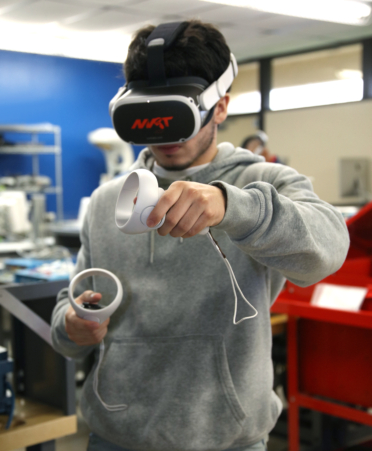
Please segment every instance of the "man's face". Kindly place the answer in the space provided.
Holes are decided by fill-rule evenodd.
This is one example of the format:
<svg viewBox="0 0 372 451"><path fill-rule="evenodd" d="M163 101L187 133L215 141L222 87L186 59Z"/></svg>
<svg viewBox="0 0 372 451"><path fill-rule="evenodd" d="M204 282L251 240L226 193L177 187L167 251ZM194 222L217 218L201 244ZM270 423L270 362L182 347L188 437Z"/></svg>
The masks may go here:
<svg viewBox="0 0 372 451"><path fill-rule="evenodd" d="M148 147L154 156L157 163L165 169L170 170L183 170L189 167L207 163L213 159L217 151L216 148L214 152L215 134L216 127L213 118L208 124L200 130L198 134L184 143L165 145L152 145Z"/></svg>
<svg viewBox="0 0 372 451"><path fill-rule="evenodd" d="M261 141L258 139L252 139L246 147L246 148L254 153L256 153L260 154L262 151L263 146L262 145Z"/></svg>
<svg viewBox="0 0 372 451"><path fill-rule="evenodd" d="M227 116L227 108L229 101L229 95L227 94L218 101L214 109L213 116L208 124L200 130L198 134L188 141L184 143L167 145L152 145L148 147L154 156L157 163L165 169L170 170L183 170L189 167L205 164L211 162L217 153L217 126L223 122Z"/></svg>

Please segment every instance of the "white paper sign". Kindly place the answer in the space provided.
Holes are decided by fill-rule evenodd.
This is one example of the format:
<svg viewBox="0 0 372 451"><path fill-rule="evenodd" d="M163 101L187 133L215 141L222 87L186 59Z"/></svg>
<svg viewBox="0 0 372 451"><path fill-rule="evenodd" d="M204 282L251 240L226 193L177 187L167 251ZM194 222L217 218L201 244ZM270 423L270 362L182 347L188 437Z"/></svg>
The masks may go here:
<svg viewBox="0 0 372 451"><path fill-rule="evenodd" d="M316 306L351 311L359 311L368 290L362 287L345 286L329 284L318 284L313 293L311 300L311 304Z"/></svg>

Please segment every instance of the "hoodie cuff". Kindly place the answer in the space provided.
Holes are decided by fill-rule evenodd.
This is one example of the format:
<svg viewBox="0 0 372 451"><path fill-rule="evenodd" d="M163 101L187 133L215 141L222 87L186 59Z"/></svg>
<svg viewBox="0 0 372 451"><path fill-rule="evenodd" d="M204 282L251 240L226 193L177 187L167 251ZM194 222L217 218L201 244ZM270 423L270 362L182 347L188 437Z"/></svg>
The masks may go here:
<svg viewBox="0 0 372 451"><path fill-rule="evenodd" d="M263 221L264 217L264 197L261 191L255 188L247 189L241 189L218 180L209 183L210 185L218 187L225 192L227 202L226 211L223 220L213 228L225 231L230 237L236 240L243 239L255 231Z"/></svg>
<svg viewBox="0 0 372 451"><path fill-rule="evenodd" d="M65 316L70 304L62 299L56 306L52 315L52 319L51 334L53 347L55 351L67 357L78 360L84 359L92 350L96 348L96 345L79 346L68 338L65 327Z"/></svg>

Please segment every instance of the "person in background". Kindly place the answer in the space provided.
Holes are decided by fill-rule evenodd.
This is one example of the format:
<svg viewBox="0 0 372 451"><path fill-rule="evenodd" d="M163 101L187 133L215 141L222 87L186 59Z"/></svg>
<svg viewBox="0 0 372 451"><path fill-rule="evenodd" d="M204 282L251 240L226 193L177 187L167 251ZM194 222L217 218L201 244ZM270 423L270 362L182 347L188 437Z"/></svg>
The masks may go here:
<svg viewBox="0 0 372 451"><path fill-rule="evenodd" d="M255 154L263 156L267 162L274 163L279 163L284 164L284 162L275 155L271 154L267 146L268 138L267 134L260 130L257 131L257 132L245 138L241 145L242 148L249 150Z"/></svg>
<svg viewBox="0 0 372 451"><path fill-rule="evenodd" d="M81 246L73 276L88 268L102 268L114 273L123 284L124 294L120 307L110 318L101 324L79 318L69 304L66 288L61 291L52 318L52 338L54 348L66 356L80 360L94 351L96 360L94 367L84 383L80 403L83 415L92 432L88 447L88 451L266 451L266 440L282 411L281 401L273 390L272 343L270 308L287 279L300 286L310 286L339 269L345 260L349 244L345 221L339 212L316 195L308 178L287 166L269 163L262 157L228 143L217 144L217 127L226 119L229 94L219 97L197 134L187 141L169 145L153 144L142 150L132 168L151 171L157 178L159 186L166 190L147 219L147 227L154 227L166 215L165 222L157 231L136 235L124 235L115 224L115 205L126 176L111 180L97 188L91 198L81 234ZM186 76L203 78L209 86L220 78L231 63L231 53L223 35L211 24L191 20L164 53L164 63L167 80ZM149 26L135 33L124 68L127 83L148 81L147 48L146 41L156 27ZM243 294L254 308L240 299L234 316L234 296L227 268L206 236L197 235L206 227L210 227L212 234L228 257ZM115 296L115 288L96 278L93 283L87 279L84 290L76 302L107 303ZM107 351L99 362L99 347L103 338ZM114 403L124 407L112 412ZM99 381L94 375L99 367Z"/></svg>

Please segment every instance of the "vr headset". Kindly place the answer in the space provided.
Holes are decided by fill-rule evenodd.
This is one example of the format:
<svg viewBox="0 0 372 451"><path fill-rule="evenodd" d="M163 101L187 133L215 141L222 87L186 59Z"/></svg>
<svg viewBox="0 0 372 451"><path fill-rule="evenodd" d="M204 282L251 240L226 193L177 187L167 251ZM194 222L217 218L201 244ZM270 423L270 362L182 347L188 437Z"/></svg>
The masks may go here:
<svg viewBox="0 0 372 451"><path fill-rule="evenodd" d="M131 82L121 87L115 97L110 101L109 110L113 125L119 137L130 144L143 145L157 145L181 143L193 138L212 116L215 104L224 96L231 85L238 72L237 64L234 55L230 53L230 62L227 68L220 78L211 84L199 77L188 77L166 78L164 63L164 52L171 47L177 36L182 33L187 26L188 22L162 24L155 28L146 41L148 53L147 61L149 80Z"/></svg>

